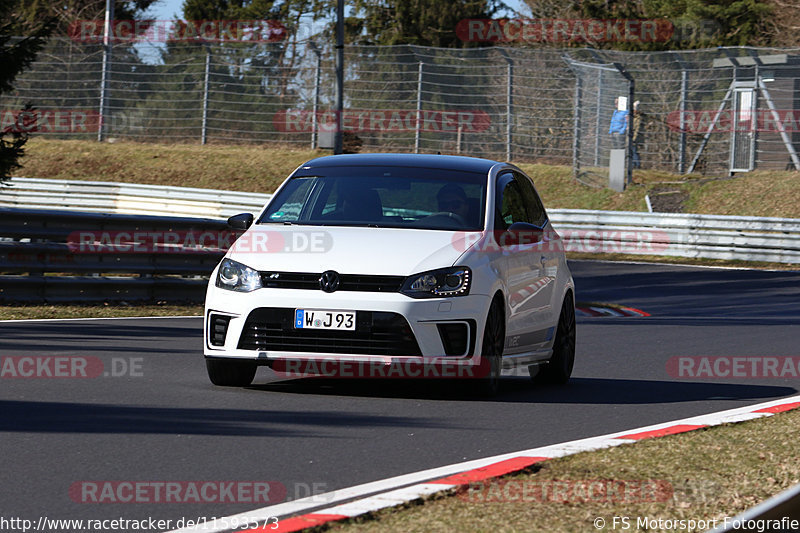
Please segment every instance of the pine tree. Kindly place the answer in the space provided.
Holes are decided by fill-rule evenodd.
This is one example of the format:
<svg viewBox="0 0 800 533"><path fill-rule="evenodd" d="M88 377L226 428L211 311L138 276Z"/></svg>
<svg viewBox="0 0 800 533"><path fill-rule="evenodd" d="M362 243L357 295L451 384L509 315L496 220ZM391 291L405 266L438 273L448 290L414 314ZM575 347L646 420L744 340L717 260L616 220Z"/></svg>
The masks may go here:
<svg viewBox="0 0 800 533"><path fill-rule="evenodd" d="M47 37L54 27L54 19L49 19L30 26L29 36L21 39L14 39L12 31L21 24L10 3L2 2L0 6L0 95L13 90L13 84L18 75L34 61L37 53L44 45ZM11 126L0 132L0 181L5 181L10 177L13 170L21 167L19 160L24 154L24 146L28 138L24 128ZM27 105L24 110L26 114L31 112L31 106Z"/></svg>
<svg viewBox="0 0 800 533"><path fill-rule="evenodd" d="M351 19L352 29L359 31L363 29L363 34L357 38L358 44L394 45L403 44L449 48L459 48L482 45L479 43L462 41L456 33L458 22L464 19L490 19L505 5L500 0L355 0L354 18L363 20L359 28Z"/></svg>
<svg viewBox="0 0 800 533"><path fill-rule="evenodd" d="M311 9L311 0L285 0L279 3L268 0L185 0L183 4L183 21L179 22L175 40L168 42L162 54L164 76L159 83L159 91L152 91L147 99L139 108L147 132L168 130L171 138L196 139L200 137L201 117L200 112L203 100L205 56L210 53L208 127L211 137L228 140L257 140L272 132L272 117L277 110L292 107L297 97L292 85L297 74L297 64L301 59L292 36L298 31L300 18ZM246 35L240 42L234 39L217 42L192 41L180 38L188 25L199 21L246 21L273 21L281 32L276 42L249 41Z"/></svg>
<svg viewBox="0 0 800 533"><path fill-rule="evenodd" d="M652 41L629 40L586 43L582 41L567 43L558 42L557 46L573 46L582 47L588 44L596 48L643 51L707 48L721 46L771 46L769 28L777 23L782 16L771 3L758 0L629 0L610 2L604 0L587 0L580 2L560 2L556 0L524 0L532 12L532 19L593 19L606 20L623 19L664 21L659 31L662 38Z"/></svg>

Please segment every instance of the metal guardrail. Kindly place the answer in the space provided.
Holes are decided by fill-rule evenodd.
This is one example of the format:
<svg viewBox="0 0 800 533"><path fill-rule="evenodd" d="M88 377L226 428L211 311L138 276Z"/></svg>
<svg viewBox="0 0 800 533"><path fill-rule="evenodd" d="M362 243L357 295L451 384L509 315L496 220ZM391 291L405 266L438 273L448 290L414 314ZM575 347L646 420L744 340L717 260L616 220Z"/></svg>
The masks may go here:
<svg viewBox="0 0 800 533"><path fill-rule="evenodd" d="M212 270L223 251L161 251L157 254L137 253L110 254L72 253L66 242L66 230L111 228L122 232L145 226L159 232L173 228L193 228L226 231L224 218L242 212L258 213L272 195L207 189L100 182L14 178L9 185L0 187L0 206L39 208L22 210L1 210L0 239L7 238L0 246L0 271L11 274L28 272L32 275L0 279L0 300L23 299L54 301L68 299L183 299L202 300L201 280L180 280L177 276L204 276ZM607 253L790 263L800 263L800 219L687 214L551 209L548 213L568 252ZM65 274L91 274L91 277L69 277ZM85 211L102 212L93 217ZM56 206L60 213L47 211ZM160 290L168 286L176 290Z"/></svg>
<svg viewBox="0 0 800 533"><path fill-rule="evenodd" d="M230 233L224 221L214 219L92 213L61 210L17 209L0 207L0 302L64 302L133 301L202 302L208 276L223 255L225 246L218 243L232 242L236 235ZM186 245L194 242L208 242L210 246ZM210 238L190 240L186 237L205 236Z"/></svg>
<svg viewBox="0 0 800 533"><path fill-rule="evenodd" d="M800 485L796 485L735 517L728 519L718 527L708 533L725 533L735 531L797 531L800 523Z"/></svg>
<svg viewBox="0 0 800 533"><path fill-rule="evenodd" d="M145 215L223 218L245 211L259 211L272 195L209 189L108 182L28 178L13 177L4 185L0 185L0 207L40 208L45 209L65 209L96 212Z"/></svg>
<svg viewBox="0 0 800 533"><path fill-rule="evenodd" d="M564 240L567 251L582 252L600 252L648 255L788 263L800 263L800 219L712 215L555 209L548 211L553 224Z"/></svg>

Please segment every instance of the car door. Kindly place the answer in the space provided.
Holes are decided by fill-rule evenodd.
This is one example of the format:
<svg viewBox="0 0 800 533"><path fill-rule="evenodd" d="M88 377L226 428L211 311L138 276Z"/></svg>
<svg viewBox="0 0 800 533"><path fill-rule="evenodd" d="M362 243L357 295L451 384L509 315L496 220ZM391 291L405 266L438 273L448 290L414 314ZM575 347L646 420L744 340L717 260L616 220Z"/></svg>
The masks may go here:
<svg viewBox="0 0 800 533"><path fill-rule="evenodd" d="M547 318L550 311L553 279L548 276L548 262L552 260L543 246L547 244L542 230L546 224L546 215L529 179L521 174L509 171L498 176L495 212L495 228L503 254L505 282L508 291L507 300L508 315L504 355L515 355L539 350L550 341L552 334L547 325ZM513 233L507 233L512 227Z"/></svg>
<svg viewBox="0 0 800 533"><path fill-rule="evenodd" d="M529 252L537 254L541 269L540 276L540 290L539 294L542 304L539 318L547 323L553 323L560 308L560 302L555 301L556 296L555 285L562 249L560 238L550 225L548 217L542 202L530 178L520 173L515 173L516 178L520 184L527 212L534 226L542 230L541 238L537 241L538 245Z"/></svg>

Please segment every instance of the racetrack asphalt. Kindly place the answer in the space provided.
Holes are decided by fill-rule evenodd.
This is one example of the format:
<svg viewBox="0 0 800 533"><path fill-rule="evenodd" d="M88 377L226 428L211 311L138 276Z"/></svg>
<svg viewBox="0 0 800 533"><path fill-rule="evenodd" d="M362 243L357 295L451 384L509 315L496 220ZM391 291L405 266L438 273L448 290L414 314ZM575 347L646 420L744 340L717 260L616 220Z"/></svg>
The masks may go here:
<svg viewBox="0 0 800 533"><path fill-rule="evenodd" d="M797 394L799 378L675 378L667 372L667 360L677 356L800 356L800 273L580 261L571 263L578 301L614 303L645 310L651 317L579 317L577 359L572 381L565 387L533 386L526 377L505 377L500 395L490 400L473 398L467 386L443 388L440 382L296 380L280 382L269 369L260 369L253 386L244 389L216 388L208 381L202 356L201 318L137 319L0 323L0 356L77 356L100 359L106 372L123 375L88 378L0 378L0 455L3 459L0 517L111 519L173 519L223 516L265 506L261 503L81 503L69 489L84 481L219 482L277 481L287 489L287 498L297 498L428 468L738 407Z"/></svg>

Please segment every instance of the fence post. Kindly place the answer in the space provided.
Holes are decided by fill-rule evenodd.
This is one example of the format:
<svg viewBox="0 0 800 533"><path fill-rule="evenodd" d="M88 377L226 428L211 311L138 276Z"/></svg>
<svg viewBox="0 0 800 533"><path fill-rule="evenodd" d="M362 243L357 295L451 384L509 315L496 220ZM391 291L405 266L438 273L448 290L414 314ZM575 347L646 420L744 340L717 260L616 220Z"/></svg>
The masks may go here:
<svg viewBox="0 0 800 533"><path fill-rule="evenodd" d="M686 152L687 134L685 130L686 122L686 117L688 94L688 67L683 60L681 55L677 53L672 53L681 69L681 84L679 106L680 117L679 118L679 125L680 129L679 138L678 172L682 174L686 172Z"/></svg>
<svg viewBox="0 0 800 533"><path fill-rule="evenodd" d="M597 85L596 108L595 137L594 166L599 166L601 129L600 127L601 119L601 107L603 87L603 71L599 69L597 71L598 82Z"/></svg>
<svg viewBox="0 0 800 533"><path fill-rule="evenodd" d="M686 158L686 151L687 135L685 126L688 88L688 74L686 70L682 68L681 76L680 116L679 163L678 171L682 174L685 172Z"/></svg>
<svg viewBox="0 0 800 533"><path fill-rule="evenodd" d="M318 140L318 128L317 119L319 104L321 72L321 55L314 42L312 40L309 44L316 56L316 63L314 89L312 123L311 146L312 150L317 148Z"/></svg>
<svg viewBox="0 0 800 533"><path fill-rule="evenodd" d="M415 136L415 153L419 153L420 147L420 138L422 118L422 90L423 68L423 63L421 60L418 64L417 98L416 107L417 122Z"/></svg>
<svg viewBox="0 0 800 533"><path fill-rule="evenodd" d="M626 176L625 180L626 184L632 183L632 162L633 140L632 132L633 126L633 105L635 94L635 83L634 79L621 63L616 62L612 64L628 82L628 124L626 128L626 135L627 139L626 144Z"/></svg>
<svg viewBox="0 0 800 533"><path fill-rule="evenodd" d="M205 146L207 140L208 103L209 91L210 63L211 53L209 47L206 47L203 94L201 137L201 144Z"/></svg>
<svg viewBox="0 0 800 533"><path fill-rule="evenodd" d="M112 25L114 21L114 0L106 0L104 31L103 43L104 49L102 64L100 102L100 116L97 141L102 142L108 127L108 118L109 99L108 95L109 89L110 71L112 60L112 43L111 39Z"/></svg>
<svg viewBox="0 0 800 533"><path fill-rule="evenodd" d="M338 155L343 153L343 118L344 96L344 0L337 0L336 9L336 55L335 66L336 70L335 99L336 112L335 121L336 126L334 134L334 154Z"/></svg>
<svg viewBox="0 0 800 533"><path fill-rule="evenodd" d="M507 58L507 91L506 114L507 125L506 132L506 161L511 161L512 157L512 140L513 130L512 126L513 120L513 64L509 58Z"/></svg>
<svg viewBox="0 0 800 533"><path fill-rule="evenodd" d="M581 109L580 105L582 96L582 79L578 72L576 75L576 80L574 96L574 106L573 145L572 150L573 154L573 170L574 178L577 179L580 169L579 153L580 147L580 131Z"/></svg>

